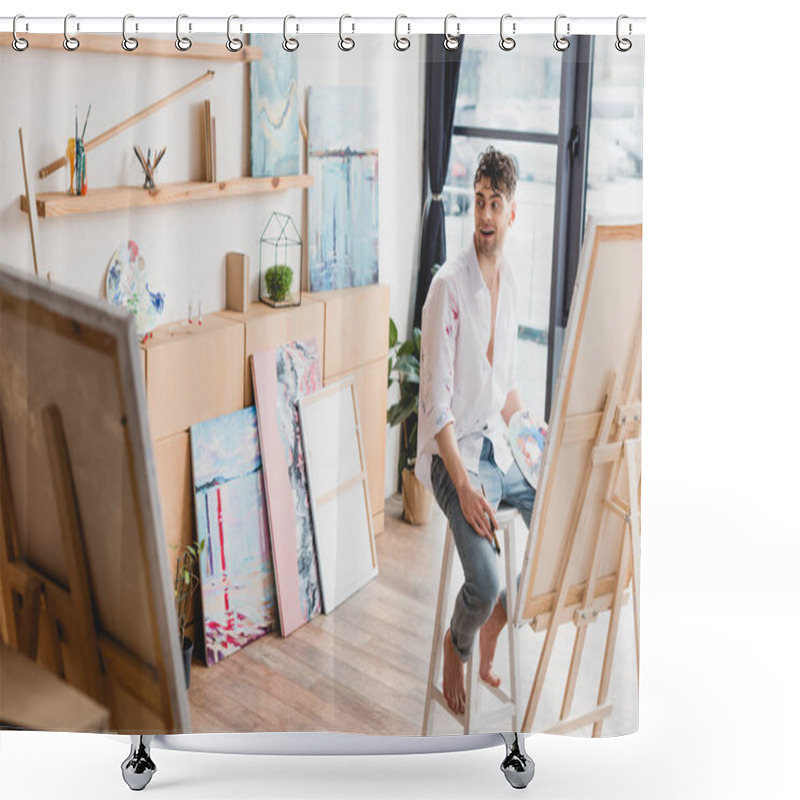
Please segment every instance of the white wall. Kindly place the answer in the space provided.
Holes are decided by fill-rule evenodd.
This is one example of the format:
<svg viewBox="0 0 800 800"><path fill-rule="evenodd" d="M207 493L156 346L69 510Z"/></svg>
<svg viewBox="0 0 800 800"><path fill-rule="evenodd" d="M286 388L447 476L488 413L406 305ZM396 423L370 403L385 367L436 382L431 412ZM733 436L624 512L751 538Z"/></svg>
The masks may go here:
<svg viewBox="0 0 800 800"><path fill-rule="evenodd" d="M249 174L249 70L244 64L177 58L148 58L136 56L37 50L34 46L22 55L5 46L0 53L0 262L30 272L33 268L27 218L19 209L19 195L24 192L17 129L23 127L29 169L38 192L65 190L65 169L40 181L37 169L61 155L74 131L75 103L81 128L89 102L92 108L86 135L87 140L212 68L215 78L87 154L89 192L96 187L141 184L144 177L131 148L168 148L156 175L159 183L197 179L202 177L201 106L209 97L217 126L218 180ZM146 262L153 288L166 294L164 322L184 318L190 301L201 301L204 314L224 307L224 264L226 251L240 251L250 254L253 299L257 292L258 240L271 211L279 210L291 214L301 229L303 201L300 189L279 193L40 220L40 264L50 270L55 281L96 297L100 294L108 261L118 243L135 239ZM374 85L379 95L379 147L380 281L391 285L391 314L405 336L416 276L422 182L423 42L416 38L410 52L397 53L389 37L358 37L356 49L346 54L338 49L336 36L303 40L296 57L305 115L305 89L312 85ZM391 432L387 449L387 493L394 491L398 433Z"/></svg>

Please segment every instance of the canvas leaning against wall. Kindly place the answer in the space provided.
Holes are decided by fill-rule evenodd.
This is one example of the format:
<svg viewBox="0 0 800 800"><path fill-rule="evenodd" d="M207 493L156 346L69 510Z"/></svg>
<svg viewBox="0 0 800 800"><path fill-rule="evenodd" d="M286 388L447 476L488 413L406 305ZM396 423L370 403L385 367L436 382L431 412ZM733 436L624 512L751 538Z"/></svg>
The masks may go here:
<svg viewBox="0 0 800 800"><path fill-rule="evenodd" d="M87 545L85 564L97 614L73 615L96 639L79 665L92 681L106 661L141 644L123 637L116 602L130 605L130 591L149 592L137 675L165 677L137 696L135 720L158 732L326 731L415 737L516 730L596 736L630 733L638 727L639 551L640 530L642 193L641 106L644 44L619 53L612 38L572 36L568 54L556 51L551 36L522 36L512 53L499 49L496 36L465 35L459 53L446 51L440 37L415 36L403 53L387 37L357 34L353 52L340 51L337 36L304 37L295 53L283 49L281 36L253 36L240 54L195 49L192 57L139 54L97 52L88 33L78 53L32 45L33 59L0 47L0 205L0 255L46 296L68 291L103 309L130 334L127 372L115 371L113 340L70 307L50 316L5 297L0 312L3 530L12 530L41 574L54 570L47 557L73 528L59 512L42 412L59 401ZM73 650L46 614L37 628L41 650L27 653L18 609L36 605L1 548L0 640L97 702L112 728L125 703L74 678ZM499 525L479 536L474 526L493 521L488 509L464 529L441 462L429 486L424 468L451 416L460 459ZM189 690L180 683L180 634L173 599L179 554L202 543L187 630L195 642ZM86 141L128 120L135 121L86 152L86 194L69 196L68 144L91 102ZM453 617L475 587L462 553L479 548L485 575L471 646L453 644ZM290 266L299 290L283 302L260 302L263 268ZM421 525L399 494L398 465L433 511ZM216 181L204 169L206 107L216 118ZM132 453L146 465L148 487L133 492L120 471ZM270 220L290 234L296 257L259 249L273 243ZM564 114L586 111L568 159ZM137 386L123 409L114 395L129 370ZM73 374L49 350L82 348ZM135 146L149 164L165 150L146 189ZM103 538L95 542L98 508L113 510ZM559 187L584 185L582 203L567 203ZM153 522L131 561L132 530ZM112 668L112 690L128 674L121 659ZM497 633L493 650L481 646L481 634ZM276 269L270 284L288 283L287 270ZM21 170L21 126L28 187Z"/></svg>
<svg viewBox="0 0 800 800"><path fill-rule="evenodd" d="M277 628L277 613L273 572L255 410L251 408L192 426L191 435L196 527L198 544L203 543L200 566L205 662L211 666L242 647Z"/></svg>

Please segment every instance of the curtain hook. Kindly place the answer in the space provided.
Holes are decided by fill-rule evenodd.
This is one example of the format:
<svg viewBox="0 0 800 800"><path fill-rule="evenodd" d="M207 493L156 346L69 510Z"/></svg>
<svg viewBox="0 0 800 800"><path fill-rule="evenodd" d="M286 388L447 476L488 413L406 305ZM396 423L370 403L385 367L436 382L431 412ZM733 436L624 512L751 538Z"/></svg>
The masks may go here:
<svg viewBox="0 0 800 800"><path fill-rule="evenodd" d="M233 53L238 52L243 48L243 41L238 38L233 38L231 35L231 21L240 18L236 15L232 15L228 17L227 24L227 39L226 46L229 51Z"/></svg>
<svg viewBox="0 0 800 800"><path fill-rule="evenodd" d="M406 37L400 37L399 32L399 21L402 19L407 19L406 15L402 14L395 17L395 36L394 47L399 51L405 51L409 49L411 45L411 41ZM408 30L407 32L410 33L410 24L406 22Z"/></svg>
<svg viewBox="0 0 800 800"><path fill-rule="evenodd" d="M355 45L354 39L350 37L343 37L343 24L345 19L353 19L349 14L345 14L340 17L339 24L339 41L338 46L343 51L349 51L353 49ZM355 24L351 22L352 26L352 33L355 33Z"/></svg>
<svg viewBox="0 0 800 800"><path fill-rule="evenodd" d="M80 45L79 39L69 36L68 31L68 23L69 19L73 19L77 16L74 14L67 14L64 19L64 35L63 48L71 52L77 50ZM76 22L76 30L80 29Z"/></svg>
<svg viewBox="0 0 800 800"><path fill-rule="evenodd" d="M620 32L621 28L621 21L624 19L629 19L627 15L621 15L617 18L616 27L616 37L615 48L620 52L626 52L630 50L632 46L631 40L627 38L621 38ZM628 24L628 35L632 34L632 27L630 21Z"/></svg>
<svg viewBox="0 0 800 800"><path fill-rule="evenodd" d="M287 15L284 19L283 30L283 36L284 40L282 44L284 50L288 52L293 52L297 50L299 46L299 42L297 38L291 37L288 36L288 26L289 20L293 20L297 18L291 15ZM300 27L296 26L296 31Z"/></svg>
<svg viewBox="0 0 800 800"><path fill-rule="evenodd" d="M562 52L569 48L570 43L567 38L559 35L558 27L560 19L567 19L566 15L560 14L556 16L554 24L554 35L555 37L553 45L557 51ZM570 23L567 22L566 27L567 37L570 33Z"/></svg>
<svg viewBox="0 0 800 800"><path fill-rule="evenodd" d="M179 14L176 19L176 38L175 45L178 50L184 52L189 50L192 46L192 42L190 38L182 36L180 32L180 23L182 19L188 18L188 14ZM189 29L191 32L191 23Z"/></svg>
<svg viewBox="0 0 800 800"><path fill-rule="evenodd" d="M457 19L456 14L449 14L445 16L444 27L444 38L443 45L447 50L452 51L458 49L459 43L458 36L460 32L460 22L456 21L456 36L452 36L449 32L448 28L450 19Z"/></svg>
<svg viewBox="0 0 800 800"><path fill-rule="evenodd" d="M128 52L131 52L137 49L139 43L137 39L127 35L127 21L130 19L134 19L134 15L130 14L126 14L123 18L122 27L122 41L121 45L124 50Z"/></svg>
<svg viewBox="0 0 800 800"><path fill-rule="evenodd" d="M12 30L13 38L12 45L13 49L18 52L22 52L28 48L29 44L28 40L17 35L17 23L19 19L25 19L24 15L19 14L13 17Z"/></svg>
<svg viewBox="0 0 800 800"><path fill-rule="evenodd" d="M511 36L506 36L504 33L504 28L505 20L513 18L511 14L504 14L500 20L500 38L499 47L506 52L513 50L516 45L515 39ZM512 21L512 33L516 34L516 23Z"/></svg>

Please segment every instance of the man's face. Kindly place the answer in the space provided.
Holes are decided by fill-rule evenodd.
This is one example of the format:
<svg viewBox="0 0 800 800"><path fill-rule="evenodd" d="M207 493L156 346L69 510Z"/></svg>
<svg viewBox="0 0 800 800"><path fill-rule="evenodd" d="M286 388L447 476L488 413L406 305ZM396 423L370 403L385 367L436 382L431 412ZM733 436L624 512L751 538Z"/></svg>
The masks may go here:
<svg viewBox="0 0 800 800"><path fill-rule="evenodd" d="M484 176L480 182L475 184L475 202L474 206L475 222L475 238L476 248L479 254L494 258L501 254L508 229L514 223L516 208L516 202L509 199L498 190L492 188L491 181Z"/></svg>

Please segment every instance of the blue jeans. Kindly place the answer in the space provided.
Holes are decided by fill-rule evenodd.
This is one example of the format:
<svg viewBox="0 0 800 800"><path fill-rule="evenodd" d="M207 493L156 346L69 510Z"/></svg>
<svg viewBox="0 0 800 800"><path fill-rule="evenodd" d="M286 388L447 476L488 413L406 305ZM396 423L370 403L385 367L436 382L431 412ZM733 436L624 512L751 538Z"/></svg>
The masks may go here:
<svg viewBox="0 0 800 800"><path fill-rule="evenodd" d="M464 573L465 581L458 594L450 625L452 639L457 653L464 662L470 657L476 633L489 617L498 599L505 608L505 590L500 592L499 559L490 541L479 535L463 516L458 495L442 459L437 454L432 458L431 479L436 500L449 522ZM496 466L491 440L484 438L478 473L468 471L471 484L480 492L482 484L489 503L496 510L501 501L518 509L529 529L534 502L535 491L524 478L515 461L505 474Z"/></svg>

